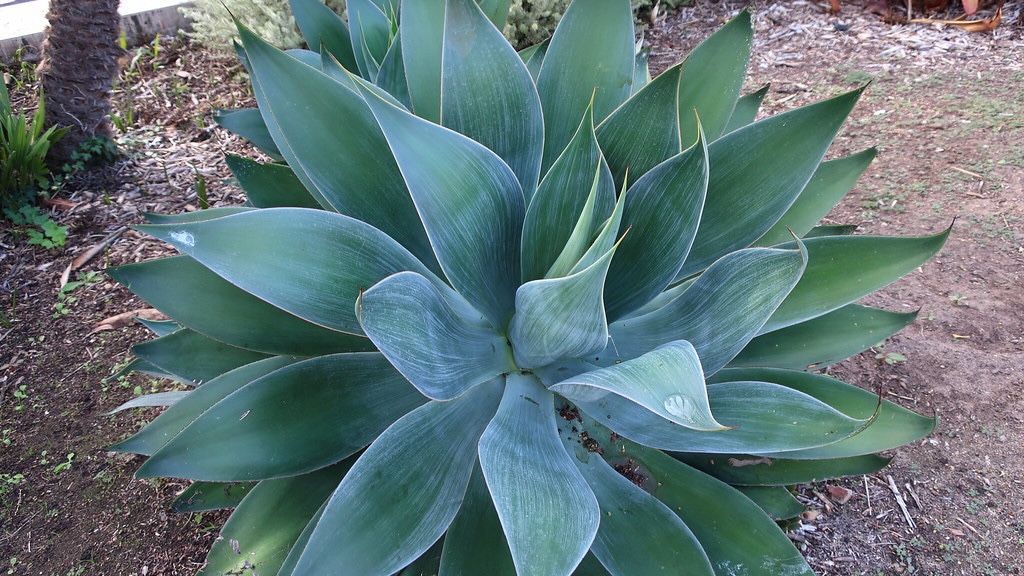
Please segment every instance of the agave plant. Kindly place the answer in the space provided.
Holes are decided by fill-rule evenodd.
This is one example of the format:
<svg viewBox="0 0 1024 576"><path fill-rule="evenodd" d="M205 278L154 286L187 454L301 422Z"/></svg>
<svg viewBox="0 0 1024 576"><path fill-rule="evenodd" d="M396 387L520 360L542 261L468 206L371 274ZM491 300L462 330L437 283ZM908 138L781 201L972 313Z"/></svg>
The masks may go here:
<svg viewBox="0 0 1024 576"><path fill-rule="evenodd" d="M293 9L311 51L280 52L244 28L239 47L259 108L222 113L220 121L274 158L270 163L230 156L228 161L251 205L150 218L140 229L174 246L183 255L119 267L110 274L174 320L148 324L159 337L134 347L133 369L175 378L193 389L139 399L129 405L170 405L161 415L113 449L149 456L137 474L195 480L175 504L176 510L235 508L210 553L204 574L315 575L540 575L599 574L789 575L813 573L778 524L802 511L786 485L877 471L889 461L878 453L924 437L935 423L860 388L808 370L837 362L887 338L915 318L853 303L920 266L943 245L948 231L929 237L869 237L817 223L851 188L876 151L822 161L861 89L754 122L765 89L740 96L751 45L750 16L743 12L681 61L653 78L636 47L629 0L582 0L571 4L549 42L516 53L499 31L507 0L348 0L348 23L315 0L292 0Z"/></svg>

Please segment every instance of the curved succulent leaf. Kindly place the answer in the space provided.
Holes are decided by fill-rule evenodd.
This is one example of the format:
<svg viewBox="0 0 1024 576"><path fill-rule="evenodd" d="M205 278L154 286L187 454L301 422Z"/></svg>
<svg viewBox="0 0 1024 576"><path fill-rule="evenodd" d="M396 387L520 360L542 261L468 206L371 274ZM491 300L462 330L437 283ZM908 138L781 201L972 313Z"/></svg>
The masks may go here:
<svg viewBox="0 0 1024 576"><path fill-rule="evenodd" d="M512 374L507 377L504 394L498 411L481 438L479 446L480 464L504 531L518 574L569 575L589 549L598 528L600 512L594 495L561 443L556 426L553 396L533 376Z"/></svg>
<svg viewBox="0 0 1024 576"><path fill-rule="evenodd" d="M487 17L498 30L502 29L507 21L509 12L512 4L512 0L478 0L479 6Z"/></svg>
<svg viewBox="0 0 1024 576"><path fill-rule="evenodd" d="M531 76L535 83L536 83L550 41L547 39L539 43L526 48L518 52L520 58L524 61Z"/></svg>
<svg viewBox="0 0 1024 576"><path fill-rule="evenodd" d="M730 485L749 486L781 486L822 481L840 477L870 474L884 468L891 460L874 454L842 458L814 460L794 460L735 454L684 454L676 453L673 457Z"/></svg>
<svg viewBox="0 0 1024 576"><path fill-rule="evenodd" d="M340 461L366 446L396 420L426 401L379 353L359 353L323 356L294 364L251 382L211 407L145 462L137 474L141 477L165 476L210 481L247 481L303 474Z"/></svg>
<svg viewBox="0 0 1024 576"><path fill-rule="evenodd" d="M915 320L918 312L898 313L851 304L819 317L756 337L730 362L729 367L766 367L800 369L829 365L859 353L885 340Z"/></svg>
<svg viewBox="0 0 1024 576"><path fill-rule="evenodd" d="M200 384L241 366L267 358L268 355L231 346L211 339L192 330L182 329L165 336L136 345L131 350L136 356L183 381L195 384Z"/></svg>
<svg viewBox="0 0 1024 576"><path fill-rule="evenodd" d="M196 512L236 508L243 499L258 484L254 482L238 483L224 483L194 482L187 489L177 496L171 507L175 513Z"/></svg>
<svg viewBox="0 0 1024 576"><path fill-rule="evenodd" d="M234 110L219 110L214 115L214 121L223 128L249 142L258 149L274 159L279 160L283 158L269 131L259 108L246 108Z"/></svg>
<svg viewBox="0 0 1024 576"><path fill-rule="evenodd" d="M108 274L136 294L183 325L218 341L241 348L272 354L309 356L340 352L372 351L373 344L363 337L331 330L296 317L238 288L190 258L179 256L123 266L108 270Z"/></svg>
<svg viewBox="0 0 1024 576"><path fill-rule="evenodd" d="M632 402L675 424L699 431L718 431L727 429L717 422L711 412L703 375L697 353L689 342L677 341L663 346L636 358L609 367L580 374L551 386L551 390L581 405L592 406L604 396L611 394Z"/></svg>
<svg viewBox="0 0 1024 576"><path fill-rule="evenodd" d="M310 519L301 532L285 558L276 576L294 576L297 563L308 543L313 531L319 523L327 504L326 500Z"/></svg>
<svg viewBox="0 0 1024 576"><path fill-rule="evenodd" d="M412 110L419 116L435 123L441 123L442 61L446 11L446 0L401 0L401 21L399 27Z"/></svg>
<svg viewBox="0 0 1024 576"><path fill-rule="evenodd" d="M408 79L403 57L404 55L401 44L401 37L399 34L394 40L386 55L376 78L376 83L384 93L395 99L404 109L411 109L412 105L411 97L409 93Z"/></svg>
<svg viewBox="0 0 1024 576"><path fill-rule="evenodd" d="M822 226L816 226L803 236L804 239L827 236L840 236L853 234L857 229L859 225L824 225Z"/></svg>
<svg viewBox="0 0 1024 576"><path fill-rule="evenodd" d="M649 62L650 50L643 47L643 37L637 41L634 62L634 69L631 90L631 95L634 95L645 87L652 80Z"/></svg>
<svg viewBox="0 0 1024 576"><path fill-rule="evenodd" d="M579 121L592 99L594 118L598 123L629 97L634 65L634 32L632 12L628 0L589 0L584 2L573 2L564 13L548 45L537 80L537 85L544 111L545 135L542 176L563 151L575 132Z"/></svg>
<svg viewBox="0 0 1024 576"><path fill-rule="evenodd" d="M408 187L441 267L454 287L499 329L503 329L513 312L515 290L519 282L519 248L525 207L521 188L515 176L505 163L492 152L472 140L399 109L364 90L366 100L382 128Z"/></svg>
<svg viewBox="0 0 1024 576"><path fill-rule="evenodd" d="M766 246L787 242L791 240L793 234L802 238L849 192L877 154L876 148L870 148L861 152L834 160L822 162L797 199L775 225L758 240L756 244Z"/></svg>
<svg viewBox="0 0 1024 576"><path fill-rule="evenodd" d="M563 358L573 358L599 352L607 346L609 336L603 296L608 268L616 251L613 247L599 260L582 270L565 277L544 279L526 283L518 289L516 299L516 313L510 325L509 338L512 344L517 365L523 368L535 368L544 366Z"/></svg>
<svg viewBox="0 0 1024 576"><path fill-rule="evenodd" d="M600 526L591 549L610 574L618 576L643 576L663 574L668 570L685 568L685 574L714 576L710 561L692 532L671 509L613 469L600 455L584 451L576 459L576 463L597 498L602 513Z"/></svg>
<svg viewBox="0 0 1024 576"><path fill-rule="evenodd" d="M270 163L265 164L239 156L229 155L225 158L227 164L251 204L258 208L283 207L322 208L288 166L282 164Z"/></svg>
<svg viewBox="0 0 1024 576"><path fill-rule="evenodd" d="M678 116L681 139L685 142L694 140L701 128L711 142L716 140L725 130L733 113L740 94L750 55L753 31L749 12L744 10L695 48L681 64L681 77L678 99ZM700 118L699 125L694 115L694 109Z"/></svg>
<svg viewBox="0 0 1024 576"><path fill-rule="evenodd" d="M282 357L273 357L236 368L210 380L167 409L135 435L106 449L111 451L150 455L155 453L212 406L238 389L255 380L293 363L294 359Z"/></svg>
<svg viewBox="0 0 1024 576"><path fill-rule="evenodd" d="M235 286L270 304L308 321L333 330L355 334L361 333L355 314L355 303L360 291L397 272L412 271L435 278L412 254L382 232L360 221L336 213L296 208L274 208L241 213L209 221L184 224L138 226L139 229L171 244ZM336 262L362 262L361 266L335 266ZM288 254L289 258L267 258L272 253ZM250 230L261 230L260 236L253 236Z"/></svg>
<svg viewBox="0 0 1024 576"><path fill-rule="evenodd" d="M241 26L240 31L251 62L254 90L261 109L275 120L269 126L274 139L296 175L320 204L376 227L399 242L429 266L434 263L428 240L389 146L374 117L359 94L316 69L300 65ZM322 118L320 122L311 123L306 121L310 117Z"/></svg>
<svg viewBox="0 0 1024 576"><path fill-rule="evenodd" d="M891 449L919 440L932 432L936 423L935 419L922 416L886 400L871 392L826 376L797 371L768 368L727 369L714 378L719 381L746 379L752 378L778 384L809 395L854 418L873 418L867 428L855 435L835 444L818 448L782 453L779 457L793 459L812 459L835 458L864 455Z"/></svg>
<svg viewBox="0 0 1024 576"><path fill-rule="evenodd" d="M255 208L243 206L229 206L225 207L217 207L171 215L167 214L145 213L144 218L147 223L156 224L179 224L205 221L245 212L251 212Z"/></svg>
<svg viewBox="0 0 1024 576"><path fill-rule="evenodd" d="M324 4L323 0L289 0L291 11L308 47L315 52L327 51L340 61L346 68L354 70L357 66L352 47L352 42L348 27L340 16Z"/></svg>
<svg viewBox="0 0 1024 576"><path fill-rule="evenodd" d="M124 403L107 413L108 416L126 410L135 408L158 407L165 407L170 406L178 402L188 395L191 391L169 391L165 392L153 393L134 398Z"/></svg>
<svg viewBox="0 0 1024 576"><path fill-rule="evenodd" d="M833 139L862 92L858 89L836 97L762 120L730 133L711 143L708 148L710 171L708 189L699 229L689 257L677 278L682 279L702 270L724 254L748 246L769 230L795 201L813 174Z"/></svg>
<svg viewBox="0 0 1024 576"><path fill-rule="evenodd" d="M615 202L615 189L610 172L603 158L594 130L592 109L588 107L582 121L572 139L548 171L529 203L523 226L522 243L522 280L526 282L543 278L564 252L569 243L576 239L581 246L590 239L602 221L608 217Z"/></svg>
<svg viewBox="0 0 1024 576"><path fill-rule="evenodd" d="M208 556L206 565L199 575L216 576L241 572L248 570L264 574L277 574L286 557L305 527L345 474L351 464L347 461L307 475L261 482L244 498L223 527Z"/></svg>
<svg viewBox="0 0 1024 576"><path fill-rule="evenodd" d="M467 390L515 368L505 339L490 326L482 315L450 289L444 293L422 276L407 272L388 277L366 291L357 302L357 313L365 332L394 366L425 395L436 400L449 400L462 394Z"/></svg>
<svg viewBox="0 0 1024 576"><path fill-rule="evenodd" d="M616 186L621 186L627 172L637 179L664 161L679 154L682 150L679 128L678 96L681 73L681 64L662 73L627 100L604 120L597 128L597 136L615 180Z"/></svg>
<svg viewBox="0 0 1024 576"><path fill-rule="evenodd" d="M397 16L389 0L347 0L346 7L348 13L352 50L360 75L366 78L375 78L383 61L392 40L392 15Z"/></svg>
<svg viewBox="0 0 1024 576"><path fill-rule="evenodd" d="M135 320L143 325L151 332L158 337L168 335L182 328L178 323L172 320L150 320L140 317Z"/></svg>
<svg viewBox="0 0 1024 576"><path fill-rule="evenodd" d="M734 109L726 126L722 133L726 134L750 124L754 122L759 111L762 103L770 88L770 84L766 84L758 90L742 96L736 102Z"/></svg>
<svg viewBox="0 0 1024 576"><path fill-rule="evenodd" d="M912 271L933 256L944 245L951 228L933 236L909 237L835 236L809 239L805 242L808 255L807 267L800 281L762 329L762 333L770 332L817 317L846 305L891 283Z"/></svg>
<svg viewBox="0 0 1024 576"><path fill-rule="evenodd" d="M391 574L409 564L436 542L450 525L462 502L476 461L476 443L496 410L501 394L500 379L471 390L459 398L448 402L431 402L409 413L386 430L359 458L331 497L295 568L295 574L320 575L334 574L340 565L353 574Z"/></svg>
<svg viewBox="0 0 1024 576"><path fill-rule="evenodd" d="M635 357L650 349L675 340L688 340L696 348L705 373L713 374L735 356L757 333L797 283L804 269L805 255L799 251L756 248L734 252L715 263L678 297L662 307L647 314L611 323L612 344L603 356L606 360Z"/></svg>
<svg viewBox="0 0 1024 576"><path fill-rule="evenodd" d="M596 399L576 402L584 412L624 437L649 447L672 451L716 453L751 453L758 454L800 450L830 445L850 437L865 428L868 420L853 418L807 394L780 385L763 382L728 382L708 387L709 404L716 420L729 429L718 431L699 431L680 426L618 395L609 394Z"/></svg>
<svg viewBox="0 0 1024 576"><path fill-rule="evenodd" d="M627 195L621 227L629 232L623 238L610 269L606 291L606 299L609 318L615 320L642 306L668 287L685 261L697 230L708 182L707 149L702 135L694 146L653 168L631 186Z"/></svg>
<svg viewBox="0 0 1024 576"><path fill-rule="evenodd" d="M516 576L515 566L496 511L481 470L478 466L474 471L461 508L447 532L441 559L439 576L470 576L476 574L487 574L493 576Z"/></svg>
<svg viewBox="0 0 1024 576"><path fill-rule="evenodd" d="M731 576L740 567L746 568L748 576L813 576L813 572L787 537L765 513L737 490L681 463L657 451L629 444L624 454L636 461L657 485L652 494L678 514L699 540L713 567L717 576Z"/></svg>
<svg viewBox="0 0 1024 576"><path fill-rule="evenodd" d="M506 162L517 177L527 200L531 197L538 184L544 137L544 126L539 95L526 66L502 35L488 20L474 0L446 0L441 81L441 124L469 137L490 149Z"/></svg>
<svg viewBox="0 0 1024 576"><path fill-rule="evenodd" d="M748 486L737 488L741 493L752 501L774 520L778 521L791 519L797 517L806 509L787 488L780 486Z"/></svg>

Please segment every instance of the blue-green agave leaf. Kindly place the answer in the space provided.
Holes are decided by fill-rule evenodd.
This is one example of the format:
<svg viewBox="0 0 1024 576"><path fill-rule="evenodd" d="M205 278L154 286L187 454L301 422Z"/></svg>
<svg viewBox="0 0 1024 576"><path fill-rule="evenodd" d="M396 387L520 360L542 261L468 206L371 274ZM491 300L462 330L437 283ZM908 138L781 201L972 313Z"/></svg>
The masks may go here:
<svg viewBox="0 0 1024 576"><path fill-rule="evenodd" d="M594 406L604 396L614 395L631 402L674 424L701 431L719 431L727 428L716 421L711 411L703 373L697 353L688 341L676 341L665 345L634 359L625 361L612 366L580 374L551 386L551 390L583 406ZM591 414L595 419L602 420L601 415Z"/></svg>
<svg viewBox="0 0 1024 576"><path fill-rule="evenodd" d="M168 408L139 432L131 437L107 448L111 451L133 453L149 456L155 453L207 410L221 400L247 384L255 380L293 363L295 359L283 357L273 357L236 368L210 380L176 403Z"/></svg>
<svg viewBox="0 0 1024 576"><path fill-rule="evenodd" d="M357 64L348 27L341 17L333 10L325 5L322 0L289 0L292 13L308 47L314 52L328 51L347 68L353 70L357 69Z"/></svg>
<svg viewBox="0 0 1024 576"><path fill-rule="evenodd" d="M708 387L709 404L716 421L729 428L717 431L699 431L684 427L655 414L649 409L615 394L608 394L599 398L575 401L584 412L624 437L649 447L672 451L718 453L748 453L759 454L815 448L836 443L864 429L869 420L853 418L807 394L777 384L745 381L717 384Z"/></svg>
<svg viewBox="0 0 1024 576"><path fill-rule="evenodd" d="M792 460L735 454L688 454L674 453L673 457L722 481L731 485L748 486L781 486L822 481L840 477L870 474L884 468L891 459L872 454L842 458L815 460Z"/></svg>
<svg viewBox="0 0 1024 576"><path fill-rule="evenodd" d="M525 208L521 187L511 169L494 153L470 139L397 108L364 89L363 94L384 133L408 187L439 263L453 286L498 328L504 327L513 313L515 292L520 280L519 261L520 239Z"/></svg>
<svg viewBox="0 0 1024 576"><path fill-rule="evenodd" d="M709 268L683 293L667 304L645 315L624 319L611 324L612 343L602 356L607 361L632 358L663 344L677 340L688 340L697 349L705 374L712 374L725 365L753 338L800 279L805 263L805 256L801 251L757 248L738 251L725 256Z"/></svg>
<svg viewBox="0 0 1024 576"><path fill-rule="evenodd" d="M298 208L276 208L251 211L204 222L173 225L145 225L137 228L171 244L235 286L272 305L312 323L341 332L362 334L355 314L355 303L360 291L397 272L413 271L431 278L439 285L443 285L424 265L394 240L368 224L336 213ZM271 254L287 254L286 258L271 258ZM253 235L252 230L260 230L260 235Z"/></svg>
<svg viewBox="0 0 1024 576"><path fill-rule="evenodd" d="M225 524L207 557L207 563L198 576L217 576L242 573L249 571L260 574L277 574L286 557L306 526L347 472L352 462L347 461L310 474L261 482L244 498Z"/></svg>
<svg viewBox="0 0 1024 576"><path fill-rule="evenodd" d="M555 420L554 397L535 377L516 373L507 376L504 394L497 412L480 439L479 454L481 467L504 531L518 574L538 574L569 575L583 558L592 543L600 521L600 511L593 493L560 440Z"/></svg>
<svg viewBox="0 0 1024 576"><path fill-rule="evenodd" d="M392 574L412 562L433 545L447 529L461 506L475 465L477 441L494 414L501 396L501 379L476 387L457 399L446 402L431 402L406 415L389 428L362 454L331 497L320 521L314 529L296 565L295 575L336 575L339 565L352 574Z"/></svg>
<svg viewBox="0 0 1024 576"><path fill-rule="evenodd" d="M503 29L508 18L509 12L512 4L512 0L476 0L483 12L496 28L499 30Z"/></svg>
<svg viewBox="0 0 1024 576"><path fill-rule="evenodd" d="M766 367L799 369L814 368L835 363L861 352L885 340L915 320L917 312L899 313L851 304L819 317L756 337L730 362L729 367Z"/></svg>
<svg viewBox="0 0 1024 576"><path fill-rule="evenodd" d="M759 89L740 97L736 102L735 107L725 128L722 133L726 134L750 124L754 122L759 111L762 103L770 88L770 84L766 84Z"/></svg>
<svg viewBox="0 0 1024 576"><path fill-rule="evenodd" d="M752 501L773 519L777 521L793 519L805 511L805 506L784 486L747 486L737 488L741 493Z"/></svg>
<svg viewBox="0 0 1024 576"><path fill-rule="evenodd" d="M549 38L545 40L519 51L518 54L527 66L531 76L536 84L549 43Z"/></svg>
<svg viewBox="0 0 1024 576"><path fill-rule="evenodd" d="M218 207L175 214L168 214L146 213L143 214L145 221L152 224L180 224L206 221L224 217L240 213L253 211L255 208L244 206L229 206L227 207Z"/></svg>
<svg viewBox="0 0 1024 576"><path fill-rule="evenodd" d="M412 105L401 43L401 35L395 37L394 41L388 51L377 75L376 82L383 92L396 100L406 109L411 109Z"/></svg>
<svg viewBox="0 0 1024 576"><path fill-rule="evenodd" d="M223 128L251 143L258 149L274 159L279 160L283 158L269 131L260 109L256 108L246 108L234 110L218 110L214 115L214 121Z"/></svg>
<svg viewBox="0 0 1024 576"><path fill-rule="evenodd" d="M372 225L399 242L430 267L434 261L428 240L389 146L374 117L359 94L320 71L308 66L297 65L295 61L244 28L239 28L251 62L254 90L262 111L275 119L268 126L289 165L311 194L324 206ZM309 122L308 118L320 118L319 122Z"/></svg>
<svg viewBox="0 0 1024 576"><path fill-rule="evenodd" d="M877 154L876 148L870 148L861 152L838 159L822 162L795 202L769 231L756 242L757 245L769 246L790 241L793 234L802 238L849 192Z"/></svg>
<svg viewBox="0 0 1024 576"><path fill-rule="evenodd" d="M724 255L750 245L771 228L796 200L815 171L833 139L862 92L858 89L830 99L767 118L730 133L711 143L708 148L710 171L708 189L699 229L688 259L677 278L682 279L702 270Z"/></svg>
<svg viewBox="0 0 1024 576"><path fill-rule="evenodd" d="M526 283L518 289L516 297L516 312L510 325L509 335L515 355L516 365L522 368L535 368L547 365L561 358L573 358L599 352L607 346L609 336L603 296L606 276L615 251L613 247L602 258L583 270L564 277L538 280Z"/></svg>
<svg viewBox="0 0 1024 576"><path fill-rule="evenodd" d="M109 275L137 295L181 324L218 341L241 348L272 354L310 356L339 352L372 351L374 345L366 338L325 328L298 318L238 288L189 257L179 256L133 264L107 270Z"/></svg>
<svg viewBox="0 0 1024 576"><path fill-rule="evenodd" d="M490 576L516 576L516 571L505 535L481 470L477 465L471 480L462 507L449 528L445 538L439 576L468 576L476 574L486 574Z"/></svg>
<svg viewBox="0 0 1024 576"><path fill-rule="evenodd" d="M545 277L570 244L582 245L590 240L610 213L615 202L615 189L611 174L603 158L594 130L592 109L588 108L572 139L547 173L530 201L525 217L522 239L522 277L525 282ZM571 259L566 271L577 261L580 254L575 254L576 247L572 247L575 257ZM586 211L588 203L592 207Z"/></svg>
<svg viewBox="0 0 1024 576"><path fill-rule="evenodd" d="M268 355L235 347L211 339L192 330L182 329L165 336L133 346L132 352L138 357L185 382L200 384L238 367L267 358Z"/></svg>
<svg viewBox="0 0 1024 576"><path fill-rule="evenodd" d="M942 248L950 232L951 228L933 236L909 237L837 236L808 239L805 243L808 254L808 262L803 277L760 332L766 333L812 319L844 306L889 284L911 272L930 258Z"/></svg>
<svg viewBox="0 0 1024 576"><path fill-rule="evenodd" d="M542 175L551 166L572 138L580 119L592 100L594 119L599 123L629 97L631 89L634 63L633 53L634 31L632 11L628 0L588 0L570 4L561 19L549 43L537 81L537 85L544 111L545 135Z"/></svg>
<svg viewBox="0 0 1024 576"><path fill-rule="evenodd" d="M348 15L353 55L361 77L372 79L376 77L393 38L392 16L398 17L388 0L348 0L346 4Z"/></svg>
<svg viewBox="0 0 1024 576"><path fill-rule="evenodd" d="M710 561L693 533L671 509L618 472L598 454L585 452L574 460L596 496L602 513L600 525L591 549L610 574L617 576L649 576L663 574L671 570L685 570L685 574L696 576L715 576Z"/></svg>
<svg viewBox="0 0 1024 576"><path fill-rule="evenodd" d="M680 136L684 142L694 140L701 128L711 142L723 134L735 108L742 87L751 50L753 32L749 12L744 10L695 48L681 64L681 77L678 98ZM700 118L699 125L694 115L694 109Z"/></svg>
<svg viewBox="0 0 1024 576"><path fill-rule="evenodd" d="M251 382L210 408L152 456L136 473L141 477L175 477L218 482L261 480L307 473L342 460L366 446L395 421L427 401L378 353L355 353L323 356L294 364Z"/></svg>
<svg viewBox="0 0 1024 576"><path fill-rule="evenodd" d="M716 576L733 576L741 569L745 569L744 576L814 576L814 573L786 535L765 512L736 489L685 465L660 452L628 443L622 456L630 458L650 480L653 487L652 494L681 517L697 538L710 560Z"/></svg>
<svg viewBox="0 0 1024 576"><path fill-rule="evenodd" d="M726 369L711 380L716 381L755 379L775 383L811 396L854 418L871 419L869 425L856 435L834 444L817 448L779 453L778 457L790 459L811 459L840 458L870 454L891 449L914 442L929 435L935 429L936 419L920 415L881 398L877 394L826 376L799 371L767 368Z"/></svg>
<svg viewBox="0 0 1024 576"><path fill-rule="evenodd" d="M462 394L467 390L515 368L505 338L495 331L482 315L451 289L443 291L421 276L407 271L387 278L363 293L357 304L357 313L364 331L396 368L427 397L438 400L449 400Z"/></svg>
<svg viewBox="0 0 1024 576"><path fill-rule="evenodd" d="M254 482L236 483L224 483L194 482L187 489L177 496L171 506L172 511L177 513L196 512L236 508L243 499L258 484Z"/></svg>
<svg viewBox="0 0 1024 576"><path fill-rule="evenodd" d="M682 151L679 128L678 96L681 71L681 64L662 73L642 89L632 96L606 118L597 128L597 136L617 185L621 185L627 170L633 178L638 178L667 159L677 155Z"/></svg>
<svg viewBox="0 0 1024 576"><path fill-rule="evenodd" d="M226 158L226 163L251 204L258 208L285 207L322 208L288 166L275 163L262 163L246 158L228 154Z"/></svg>
<svg viewBox="0 0 1024 576"><path fill-rule="evenodd" d="M496 153L514 172L527 199L531 197L538 184L544 137L544 126L539 95L526 66L499 30L492 25L474 0L446 0L441 81L441 117L443 125L467 136Z"/></svg>
<svg viewBox="0 0 1024 576"><path fill-rule="evenodd" d="M115 414L125 410L136 408L161 407L165 407L173 405L186 397L192 391L165 391L136 397L120 405L106 414L109 415Z"/></svg>
<svg viewBox="0 0 1024 576"><path fill-rule="evenodd" d="M609 317L613 321L642 306L668 287L685 261L697 231L708 182L707 149L702 135L696 144L686 151L663 162L648 172L630 187L620 228L630 231L624 237L613 261L609 272L605 298Z"/></svg>

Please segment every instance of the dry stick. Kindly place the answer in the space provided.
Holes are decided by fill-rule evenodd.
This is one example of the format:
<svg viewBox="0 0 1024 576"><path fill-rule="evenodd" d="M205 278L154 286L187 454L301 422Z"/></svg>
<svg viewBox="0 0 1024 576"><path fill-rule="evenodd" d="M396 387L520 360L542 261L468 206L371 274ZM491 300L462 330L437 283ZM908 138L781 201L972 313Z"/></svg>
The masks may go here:
<svg viewBox="0 0 1024 576"><path fill-rule="evenodd" d="M920 500L917 495L912 488L911 483L905 483L905 487L908 492L912 498L918 508L923 511L924 508Z"/></svg>
<svg viewBox="0 0 1024 576"><path fill-rule="evenodd" d="M864 486L866 499L867 503L867 511L869 515L873 515L869 485L867 476L863 474L862 478Z"/></svg>
<svg viewBox="0 0 1024 576"><path fill-rule="evenodd" d="M906 521L912 530L916 530L916 525L911 516L904 500L896 484L891 475L887 475L888 484L903 515Z"/></svg>

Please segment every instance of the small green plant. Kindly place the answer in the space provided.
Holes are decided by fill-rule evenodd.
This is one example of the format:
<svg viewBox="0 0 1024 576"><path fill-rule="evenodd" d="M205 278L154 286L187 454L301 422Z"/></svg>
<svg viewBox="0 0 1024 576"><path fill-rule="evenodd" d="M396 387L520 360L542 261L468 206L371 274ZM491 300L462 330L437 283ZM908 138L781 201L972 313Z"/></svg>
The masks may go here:
<svg viewBox="0 0 1024 576"><path fill-rule="evenodd" d="M65 461L62 462L56 465L53 469L54 474L60 474L66 471L71 469L75 458L76 454L72 452L66 454Z"/></svg>
<svg viewBox="0 0 1024 576"><path fill-rule="evenodd" d="M173 246L183 255L118 267L107 273L174 321L148 325L158 338L134 346L133 369L198 385L194 390L136 397L132 404L170 405L159 417L110 449L148 456L136 476L255 485L234 510L207 557L207 574L240 573L253 567L278 576L431 574L544 575L749 574L810 576L812 569L770 515L787 484L876 472L889 461L877 454L928 436L935 422L858 387L805 369L846 359L895 333L915 318L855 303L919 267L942 247L950 231L919 237L863 236L818 224L854 185L876 154L873 149L822 162L861 93L861 88L755 122L764 91L742 94L754 31L745 11L655 78L636 53L634 16L629 0L575 0L562 15L549 43L518 52L502 34L508 2L461 0L348 0L349 25L317 0L291 0L307 43L323 52L283 52L240 25L241 54L261 106L220 115L219 122L261 148L274 163L232 156L227 160L250 205L151 217L139 230Z"/></svg>
<svg viewBox="0 0 1024 576"><path fill-rule="evenodd" d="M895 365L903 363L907 361L907 357L901 353L895 352L881 352L876 355L876 359L883 361L886 365Z"/></svg>
<svg viewBox="0 0 1024 576"><path fill-rule="evenodd" d="M24 410L24 401L28 399L28 394L27 385L22 384L14 389L13 396L16 402L14 409L15 412L19 412Z"/></svg>
<svg viewBox="0 0 1024 576"><path fill-rule="evenodd" d="M53 249L62 248L66 242L68 229L52 220L48 215L35 206L31 205L23 205L18 210L4 209L4 215L15 225L21 227L21 231L28 238L27 243L31 245L37 245L47 249Z"/></svg>
<svg viewBox="0 0 1024 576"><path fill-rule="evenodd" d="M91 272L79 273L76 280L68 282L57 292L57 299L53 306L54 311L53 316L56 319L67 315L71 313L73 304L77 301L77 297L72 294L80 288L90 286L101 281L102 277L100 273L95 271L89 271Z"/></svg>
<svg viewBox="0 0 1024 576"><path fill-rule="evenodd" d="M50 171L46 163L46 159L51 146L66 134L66 129L54 126L44 130L45 116L44 97L40 94L38 107L30 120L25 114L14 112L6 85L0 82L0 207L5 213L33 203L38 190L48 188Z"/></svg>
<svg viewBox="0 0 1024 576"><path fill-rule="evenodd" d="M0 473L0 499L4 496L15 486L17 486L25 482L25 478L23 474L19 473Z"/></svg>

